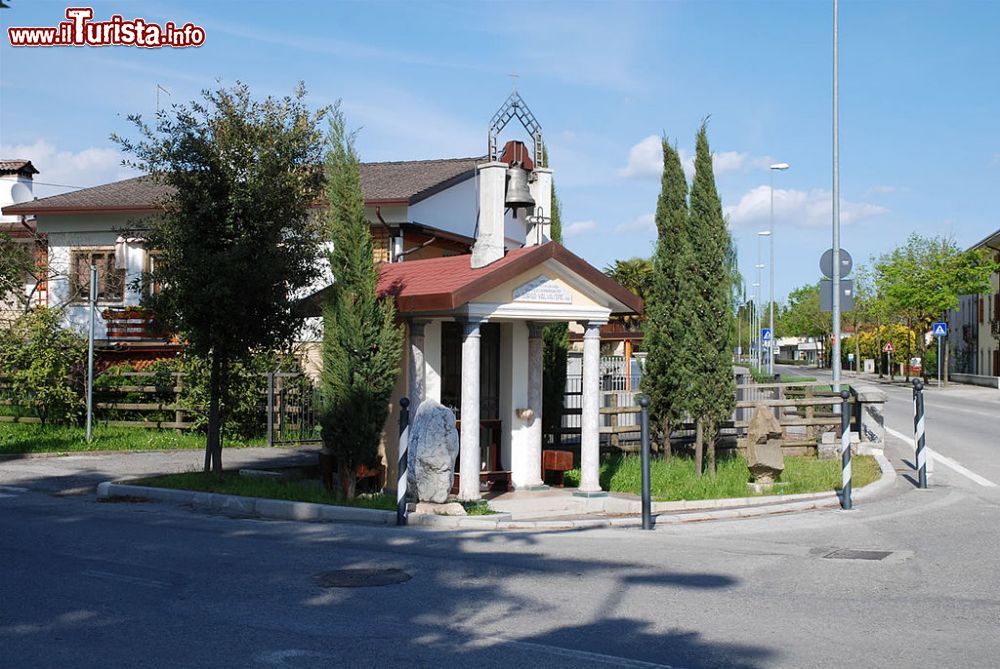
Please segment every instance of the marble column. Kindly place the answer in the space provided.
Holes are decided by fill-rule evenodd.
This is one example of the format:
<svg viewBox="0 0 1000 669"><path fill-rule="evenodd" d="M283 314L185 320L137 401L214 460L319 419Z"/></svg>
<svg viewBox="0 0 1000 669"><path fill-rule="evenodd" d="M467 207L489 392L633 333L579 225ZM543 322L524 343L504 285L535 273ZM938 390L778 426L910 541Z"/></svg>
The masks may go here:
<svg viewBox="0 0 1000 669"><path fill-rule="evenodd" d="M462 347L462 386L460 452L460 477L459 498L464 501L474 501L480 499L480 474L481 462L480 437L480 329L481 319L470 319L464 325L464 335Z"/></svg>
<svg viewBox="0 0 1000 669"><path fill-rule="evenodd" d="M529 336L528 340L527 379L528 384L527 407L531 412L531 418L526 420L525 437L522 444L525 451L520 461L525 468L514 485L523 488L538 488L543 486L541 463L543 441L542 424L543 335L544 323L528 322Z"/></svg>
<svg viewBox="0 0 1000 669"><path fill-rule="evenodd" d="M414 415L419 405L426 397L426 386L425 345L424 328L427 321L417 320L411 320L409 324L409 342L410 346L408 395L410 402L411 417Z"/></svg>
<svg viewBox="0 0 1000 669"><path fill-rule="evenodd" d="M600 380L599 376L600 358L600 328L603 322L591 321L586 323L583 344L582 412L581 423L581 480L578 494L593 496L602 494L599 478L600 415L599 411L600 395Z"/></svg>

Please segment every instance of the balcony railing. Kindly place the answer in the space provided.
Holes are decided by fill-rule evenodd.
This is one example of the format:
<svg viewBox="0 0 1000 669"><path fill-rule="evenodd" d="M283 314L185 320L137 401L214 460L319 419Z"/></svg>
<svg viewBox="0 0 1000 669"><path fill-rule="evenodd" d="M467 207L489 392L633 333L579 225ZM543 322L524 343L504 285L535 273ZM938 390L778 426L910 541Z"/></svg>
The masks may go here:
<svg viewBox="0 0 1000 669"><path fill-rule="evenodd" d="M111 341L140 341L169 339L169 335L164 330L156 321L151 312L140 307L125 307L123 308L107 308L101 312L107 328L107 338Z"/></svg>

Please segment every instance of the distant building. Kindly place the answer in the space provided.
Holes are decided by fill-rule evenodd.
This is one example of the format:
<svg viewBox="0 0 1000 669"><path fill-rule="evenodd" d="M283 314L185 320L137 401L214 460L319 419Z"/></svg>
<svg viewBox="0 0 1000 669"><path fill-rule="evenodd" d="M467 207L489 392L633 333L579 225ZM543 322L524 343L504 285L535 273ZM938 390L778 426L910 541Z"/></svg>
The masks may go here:
<svg viewBox="0 0 1000 669"><path fill-rule="evenodd" d="M1000 273L994 273L991 278L991 288L989 294L961 296L959 309L949 311L948 318L949 373L956 373L1000 377ZM1000 229L974 245L970 249L987 249L1000 263Z"/></svg>

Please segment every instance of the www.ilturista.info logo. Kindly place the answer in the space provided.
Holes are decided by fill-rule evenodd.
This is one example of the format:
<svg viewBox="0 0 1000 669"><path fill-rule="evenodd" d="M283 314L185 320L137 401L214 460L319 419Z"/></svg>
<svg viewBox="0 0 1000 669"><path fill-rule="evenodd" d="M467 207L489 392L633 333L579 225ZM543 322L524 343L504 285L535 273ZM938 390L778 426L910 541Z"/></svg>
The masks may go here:
<svg viewBox="0 0 1000 669"><path fill-rule="evenodd" d="M7 31L11 45L17 47L60 46L134 46L146 48L172 47L177 48L201 46L205 40L205 30L189 22L179 27L173 22L167 22L163 25L147 22L140 18L126 20L120 15L114 15L107 21L92 22L94 11L88 7L72 7L65 10L66 20L53 27L9 27Z"/></svg>

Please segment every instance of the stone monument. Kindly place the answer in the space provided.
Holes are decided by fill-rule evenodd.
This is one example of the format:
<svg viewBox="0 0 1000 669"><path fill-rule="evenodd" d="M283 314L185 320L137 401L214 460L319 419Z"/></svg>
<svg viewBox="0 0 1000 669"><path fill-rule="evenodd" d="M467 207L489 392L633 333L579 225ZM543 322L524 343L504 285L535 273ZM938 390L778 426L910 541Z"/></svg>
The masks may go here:
<svg viewBox="0 0 1000 669"><path fill-rule="evenodd" d="M407 458L407 469L408 489L419 502L445 503L453 486L455 460L459 453L459 437L456 427L456 418L454 412L433 399L425 399L419 405L410 428Z"/></svg>
<svg viewBox="0 0 1000 669"><path fill-rule="evenodd" d="M749 425L746 452L747 466L754 480L749 486L754 490L760 492L771 488L784 469L783 455L781 446L782 428L771 408L759 404L755 409Z"/></svg>

